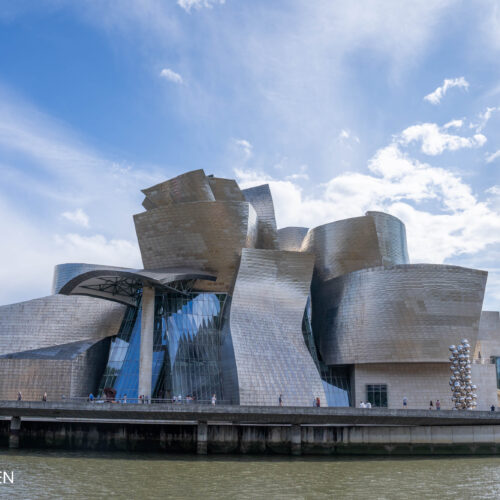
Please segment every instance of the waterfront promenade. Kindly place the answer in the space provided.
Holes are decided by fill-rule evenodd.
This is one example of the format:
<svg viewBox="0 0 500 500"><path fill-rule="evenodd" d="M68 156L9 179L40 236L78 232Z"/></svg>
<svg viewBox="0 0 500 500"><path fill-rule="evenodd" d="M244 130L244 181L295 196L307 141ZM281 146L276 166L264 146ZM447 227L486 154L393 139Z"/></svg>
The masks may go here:
<svg viewBox="0 0 500 500"><path fill-rule="evenodd" d="M0 417L35 417L41 419L47 418L115 420L167 421L195 421L264 424L313 425L407 425L411 426L420 425L438 426L455 425L500 425L500 412L481 411L423 410L400 410L380 408L363 409L355 408L331 407L318 408L312 407L277 407L224 405L155 403L151 404L141 404L95 403L68 400L51 402L27 401L0 401Z"/></svg>
<svg viewBox="0 0 500 500"><path fill-rule="evenodd" d="M46 402L16 401L0 401L0 448L26 448L139 451L167 453L206 453L309 455L436 455L441 454L500 455L500 412L434 410L398 410L379 408L365 409L347 408L276 407L160 403L146 404L95 403L75 401Z"/></svg>

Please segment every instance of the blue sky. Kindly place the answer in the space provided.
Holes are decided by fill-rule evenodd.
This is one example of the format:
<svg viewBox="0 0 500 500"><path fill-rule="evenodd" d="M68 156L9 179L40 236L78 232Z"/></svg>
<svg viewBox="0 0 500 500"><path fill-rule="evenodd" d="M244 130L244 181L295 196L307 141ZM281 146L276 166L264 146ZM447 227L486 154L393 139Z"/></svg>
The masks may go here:
<svg viewBox="0 0 500 500"><path fill-rule="evenodd" d="M65 262L87 262L142 267L131 215L142 211L140 189L192 169L204 168L207 173L235 178L245 187L269 181L275 202L279 228L290 225L312 226L381 209L401 218L406 224L412 262L449 263L489 270L485 309L500 309L500 4L495 0L374 1L298 0L0 0L0 249L1 305L49 294L54 264Z"/></svg>

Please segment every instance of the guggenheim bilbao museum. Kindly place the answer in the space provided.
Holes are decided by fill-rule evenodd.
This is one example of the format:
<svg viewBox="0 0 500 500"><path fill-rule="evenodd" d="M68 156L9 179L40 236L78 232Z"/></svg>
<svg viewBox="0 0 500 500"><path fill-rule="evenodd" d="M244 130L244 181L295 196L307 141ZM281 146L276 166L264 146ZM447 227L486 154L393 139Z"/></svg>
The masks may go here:
<svg viewBox="0 0 500 500"><path fill-rule="evenodd" d="M46 391L50 400L108 394L131 401L142 395L146 400L178 398L208 402L215 393L218 403L246 405L278 405L280 396L285 406L311 406L318 398L322 406L355 406L367 400L374 406L400 408L405 397L409 408L428 408L430 400L440 400L442 408L451 408L449 346L468 338L472 352L472 381L477 387L479 410L497 404L498 370L500 366L500 313L482 310L487 272L449 265L410 264L404 223L389 214L376 212L311 228L295 227L277 228L269 185L240 189L234 180L205 175L204 170L195 170L144 190L143 212L133 216L144 269L135 269L85 263L60 264L55 267L52 295L0 307L0 399L15 399L20 390L25 400L39 400Z"/></svg>

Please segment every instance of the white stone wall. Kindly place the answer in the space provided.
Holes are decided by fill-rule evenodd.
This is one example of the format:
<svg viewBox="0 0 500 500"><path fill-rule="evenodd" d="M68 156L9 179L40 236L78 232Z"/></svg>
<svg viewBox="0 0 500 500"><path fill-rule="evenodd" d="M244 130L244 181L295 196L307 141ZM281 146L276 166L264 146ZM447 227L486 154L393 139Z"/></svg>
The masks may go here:
<svg viewBox="0 0 500 500"><path fill-rule="evenodd" d="M430 399L435 404L436 399L440 400L442 409L452 409L451 392L449 384L450 371L448 363L387 363L383 364L370 364L356 365L354 373L355 399L357 408L361 400L366 401L366 384L386 384L388 391L388 407L394 409L403 408L403 397L408 397L408 409L428 409ZM474 365L472 367L472 382L478 386L478 409L487 410L494 402L496 405L496 377L494 365Z"/></svg>

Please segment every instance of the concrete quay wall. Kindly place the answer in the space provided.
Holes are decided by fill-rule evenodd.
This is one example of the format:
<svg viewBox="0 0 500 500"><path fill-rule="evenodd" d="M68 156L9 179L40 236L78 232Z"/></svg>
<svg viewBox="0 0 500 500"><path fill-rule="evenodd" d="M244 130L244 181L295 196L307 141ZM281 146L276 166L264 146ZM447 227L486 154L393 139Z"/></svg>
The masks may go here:
<svg viewBox="0 0 500 500"><path fill-rule="evenodd" d="M273 425L210 423L203 422L195 423L182 422L170 423L66 421L18 420L0 420L0 447L24 448L120 451L203 454L261 454L306 455L434 455L444 454L477 455L483 454L494 455L500 454L500 425L437 426L336 426L314 425Z"/></svg>

